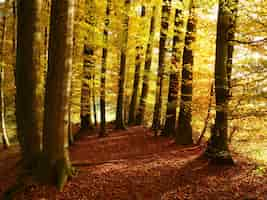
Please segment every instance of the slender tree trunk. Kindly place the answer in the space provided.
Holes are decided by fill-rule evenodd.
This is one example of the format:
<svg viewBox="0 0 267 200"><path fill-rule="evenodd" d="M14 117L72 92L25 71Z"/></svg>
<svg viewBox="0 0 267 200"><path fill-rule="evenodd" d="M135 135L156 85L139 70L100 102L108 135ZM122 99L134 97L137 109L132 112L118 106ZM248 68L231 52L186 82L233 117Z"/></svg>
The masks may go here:
<svg viewBox="0 0 267 200"><path fill-rule="evenodd" d="M4 91L4 72L5 74L4 70L4 66L2 64L1 69L1 74L0 81L1 89L0 94L1 98L0 96L1 110L1 124L2 138L4 149L7 149L10 145L6 129L5 116L5 108Z"/></svg>
<svg viewBox="0 0 267 200"><path fill-rule="evenodd" d="M140 124L144 123L144 119L146 107L146 103L149 89L149 80L151 68L152 59L152 55L153 45L155 34L155 25L156 11L156 7L154 6L153 8L152 15L150 23L150 31L149 40L147 46L145 62L144 72L142 90L139 105L137 112L136 119L136 124L138 125L142 125Z"/></svg>
<svg viewBox="0 0 267 200"><path fill-rule="evenodd" d="M234 28L233 23L236 17L236 12L238 1L220 0L219 3L219 7L217 27L216 53L215 70L215 84L216 106L216 113L215 124L211 131L211 137L208 143L208 146L205 153L206 156L212 159L212 161L221 164L233 164L233 160L229 152L227 136L228 134L228 108L229 96L228 98L229 90L229 85L227 65L227 61L230 55L228 55L228 49L229 45L228 41L229 37L229 33L234 32Z"/></svg>
<svg viewBox="0 0 267 200"><path fill-rule="evenodd" d="M143 46L141 44L137 46L136 47L136 52L135 65L134 82L132 92L133 90L130 105L128 120L128 124L131 125L136 124L136 115L137 109L136 109L138 101L138 94L139 90L140 80L141 67L143 50ZM144 17L146 14L146 7L142 5L141 10L140 17Z"/></svg>
<svg viewBox="0 0 267 200"><path fill-rule="evenodd" d="M233 8L233 16L230 27L230 31L228 33L228 48L227 53L228 57L227 62L227 69L228 87L228 97L231 97L232 95L232 90L231 92L232 87L231 80L232 70L233 60L234 46L232 41L234 41L235 37L236 24L238 8L237 8L239 0L234 0L235 4Z"/></svg>
<svg viewBox="0 0 267 200"><path fill-rule="evenodd" d="M16 54L17 40L17 11L16 0L13 0L12 3L12 7L13 23L13 27L12 38L12 42L13 46L12 47L12 52L14 56Z"/></svg>
<svg viewBox="0 0 267 200"><path fill-rule="evenodd" d="M47 75L45 103L44 126L44 154L47 161L44 167L43 172L48 180L56 184L59 189L62 189L70 174L71 164L69 159L68 146L68 112L71 88L72 64L73 38L74 7L73 0L52 0L51 19L51 27L49 41L48 71Z"/></svg>
<svg viewBox="0 0 267 200"><path fill-rule="evenodd" d="M185 29L184 24L185 18L184 11L180 8L181 9L176 9L175 13L174 24L174 33L173 42L172 53L173 61L172 59L173 64L171 69L169 82L168 101L167 105L166 118L164 129L162 133L162 135L166 136L175 135L176 113L177 107L179 83L179 75L182 58L183 53L184 39L185 35L183 30Z"/></svg>
<svg viewBox="0 0 267 200"><path fill-rule="evenodd" d="M7 29L7 22L6 17L7 13L7 9L9 5L9 1L6 1L5 4L3 20L2 36L1 40L0 65L1 69L0 80L0 109L1 113L0 114L1 122L1 126L2 138L4 149L6 149L8 148L10 144L8 138L6 129L5 116L5 99L4 95L5 95L4 91L5 75L5 60L4 62L5 50L6 37Z"/></svg>
<svg viewBox="0 0 267 200"><path fill-rule="evenodd" d="M163 0L162 12L161 23L160 37L159 48L159 60L158 73L156 89L155 103L153 117L152 129L156 131L160 129L161 125L161 118L162 98L163 81L164 77L164 63L166 55L166 44L169 26L169 22L171 11L171 0Z"/></svg>
<svg viewBox="0 0 267 200"><path fill-rule="evenodd" d="M136 48L137 56L136 54L135 65L135 74L134 78L133 91L131 99L130 108L129 113L128 124L131 125L135 123L136 111L137 103L138 93L140 78L141 64L142 58L141 60L143 48L141 46L137 46Z"/></svg>
<svg viewBox="0 0 267 200"><path fill-rule="evenodd" d="M85 1L88 1L86 0L76 0L74 1L75 5L74 24L73 43L73 65L72 72L73 70L72 81L72 88L73 86L71 104L73 105L72 114L73 115L77 116L77 114L81 114L81 110L82 108L81 101L78 105L77 102L82 99L81 98L82 91L83 75L83 70L84 56L82 56L84 51L85 30L85 26L84 25L86 17L88 16L86 12L89 11L84 7L87 5L91 5L91 3ZM79 121L81 127L81 115Z"/></svg>
<svg viewBox="0 0 267 200"><path fill-rule="evenodd" d="M125 27L122 34L122 43L120 61L119 83L119 88L117 100L116 119L116 128L119 129L125 129L125 124L123 115L124 105L124 91L125 87L126 71L126 54L127 48L128 34L129 18L128 14L130 7L131 0L125 0L125 13L123 17L123 26Z"/></svg>
<svg viewBox="0 0 267 200"><path fill-rule="evenodd" d="M42 117L42 96L43 88L42 83L40 58L41 50L41 44L42 40L41 35L40 22L42 2L41 0L31 0L29 1L18 1L17 5L18 15L17 37L16 68L16 109L17 131L22 153L23 160L25 161L26 167L31 167L35 164L36 158L40 154L41 148Z"/></svg>
<svg viewBox="0 0 267 200"><path fill-rule="evenodd" d="M96 91L95 82L95 71L94 69L92 76L92 98L93 108L94 120L94 124L96 128L97 126L97 122L98 124L97 119L97 113L96 102L95 89Z"/></svg>
<svg viewBox="0 0 267 200"><path fill-rule="evenodd" d="M92 58L94 54L93 49L86 45L84 45L84 57L83 76L82 84L81 99L81 129L89 129L93 128L92 115L91 97L91 89L90 84L91 86L92 72L92 68L94 65L93 59Z"/></svg>
<svg viewBox="0 0 267 200"><path fill-rule="evenodd" d="M68 142L69 146L73 144L74 143L74 139L72 129L72 117L71 119L72 107L71 100L69 100L68 105ZM73 99L71 98L72 96L73 86L71 81L70 92L71 90L70 95L70 99Z"/></svg>
<svg viewBox="0 0 267 200"><path fill-rule="evenodd" d="M85 12L84 23L86 23L89 28L86 28L86 34L84 37L84 44L83 48L84 52L83 63L82 83L81 96L81 111L80 115L81 119L81 129L93 129L93 126L94 128L92 117L93 119L93 112L92 107L93 109L92 95L93 91L92 90L92 86L93 70L95 67L95 61L94 57L95 49L93 43L94 45L95 33L94 28L97 24L96 25L95 8L95 2L91 0L85 0Z"/></svg>
<svg viewBox="0 0 267 200"><path fill-rule="evenodd" d="M193 143L192 134L192 124L191 126L192 118L192 95L193 73L194 58L193 51L193 45L195 41L196 35L196 21L195 4L194 0L191 0L190 10L185 39L185 43L183 57L182 78L181 93L180 108L177 127L176 139L176 143L184 145Z"/></svg>
<svg viewBox="0 0 267 200"><path fill-rule="evenodd" d="M103 35L103 41L104 47L102 51L102 63L101 70L100 89L100 135L101 137L106 135L106 76L107 66L108 46L108 39L110 19L111 5L111 0L107 0L106 11L106 18L104 23L105 25Z"/></svg>

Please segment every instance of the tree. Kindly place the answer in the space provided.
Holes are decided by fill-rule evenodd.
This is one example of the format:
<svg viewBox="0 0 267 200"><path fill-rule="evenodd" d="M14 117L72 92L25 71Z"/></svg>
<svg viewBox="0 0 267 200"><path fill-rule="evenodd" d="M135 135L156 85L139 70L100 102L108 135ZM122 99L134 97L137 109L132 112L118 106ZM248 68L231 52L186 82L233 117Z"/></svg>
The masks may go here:
<svg viewBox="0 0 267 200"><path fill-rule="evenodd" d="M16 4L16 0L12 0L12 9L13 25L12 23L13 27L12 42L13 43L12 50L13 55L15 55L16 49L17 43L16 45L17 39L16 35L17 31L17 13ZM8 0L7 2L9 2Z"/></svg>
<svg viewBox="0 0 267 200"><path fill-rule="evenodd" d="M82 56L84 51L85 38L85 34L87 30L85 28L85 24L86 26L85 20L87 15L85 13L89 10L84 7L91 3L87 3L86 0L75 0L75 10L74 23L73 44L73 57L72 76L72 80L71 105L71 115L72 115L76 116L72 118L80 117L79 118L79 123L81 124L81 98L83 77L83 72L84 56Z"/></svg>
<svg viewBox="0 0 267 200"><path fill-rule="evenodd" d="M142 44L138 44L136 47L135 67L134 77L134 81L133 86L129 112L128 123L130 125L135 124L136 120L136 111L138 96L139 87L140 83L141 77L140 78L142 60L143 48ZM146 13L146 9L145 6L142 6L141 9L141 14L140 12L141 17L144 17Z"/></svg>
<svg viewBox="0 0 267 200"><path fill-rule="evenodd" d="M97 120L97 110L96 106L97 108L96 101L96 86L95 67L94 68L94 69L92 73L92 87L91 85L92 91L92 95L93 111L94 121L94 125L96 128L98 123Z"/></svg>
<svg viewBox="0 0 267 200"><path fill-rule="evenodd" d="M163 0L162 10L161 25L160 33L159 52L159 61L156 90L155 103L153 117L152 129L156 131L160 128L161 124L161 118L162 98L163 83L164 75L164 63L166 55L166 49L165 49L167 38L169 26L169 21L171 13L171 0Z"/></svg>
<svg viewBox="0 0 267 200"><path fill-rule="evenodd" d="M93 115L92 108L92 103L91 98L93 95L92 88L93 74L93 70L95 66L95 62L94 57L95 49L93 45L94 35L95 34L94 29L96 26L96 21L94 13L95 7L94 3L90 0L86 0L85 5L86 13L85 22L87 26L86 33L84 41L83 54L84 54L83 61L82 85L81 96L81 128L84 129L89 129L93 128L92 113Z"/></svg>
<svg viewBox="0 0 267 200"><path fill-rule="evenodd" d="M101 117L100 124L100 136L104 136L106 133L106 81L107 61L108 51L107 47L109 30L108 30L110 23L109 14L110 16L111 8L111 0L107 0L106 11L106 18L104 24L105 25L103 35L103 42L105 46L104 47L102 51L102 64L101 68L100 93L100 119Z"/></svg>
<svg viewBox="0 0 267 200"><path fill-rule="evenodd" d="M128 124L130 125L135 123L136 110L138 94L138 91L140 79L141 63L141 54L143 49L142 46L138 46L137 45L136 50L135 66L134 79L133 90L130 105L129 116L128 120Z"/></svg>
<svg viewBox="0 0 267 200"><path fill-rule="evenodd" d="M22 153L22 157L26 167L32 167L35 163L36 157L40 156L41 146L42 120L42 98L43 91L40 62L40 47L42 40L41 35L40 22L42 1L38 0L33 0L29 1L18 1L17 4L18 17L17 32L17 43L15 80L16 86L16 109L17 131Z"/></svg>
<svg viewBox="0 0 267 200"><path fill-rule="evenodd" d="M119 82L119 88L117 100L116 119L116 128L119 129L125 129L125 124L123 115L124 99L124 92L126 73L126 56L127 46L128 34L129 18L128 13L130 9L130 5L131 1L129 0L125 0L124 3L125 7L123 19L123 24L122 41L122 45L120 51L120 63Z"/></svg>
<svg viewBox="0 0 267 200"><path fill-rule="evenodd" d="M193 47L196 37L196 20L195 5L195 1L191 0L190 10L189 14L189 18L187 24L187 29L185 39L185 43L183 57L182 77L181 92L180 108L177 127L176 140L176 144L193 144L192 133L192 124L191 126L192 118L192 94L193 74L194 56Z"/></svg>
<svg viewBox="0 0 267 200"><path fill-rule="evenodd" d="M43 172L48 180L56 183L59 189L62 189L70 173L71 165L69 158L68 147L68 112L70 92L71 86L72 66L73 36L74 5L72 0L53 0L52 2L49 43L48 64L48 68L46 84L44 123L43 148L45 161L45 165L43 168Z"/></svg>
<svg viewBox="0 0 267 200"><path fill-rule="evenodd" d="M185 19L184 10L180 8L175 10L174 27L173 45L172 50L173 63L169 77L169 84L168 99L166 115L166 119L164 129L162 133L162 135L166 136L175 135L176 115L178 97L179 81L179 77L180 71L179 67L182 60L184 41L184 23Z"/></svg>
<svg viewBox="0 0 267 200"><path fill-rule="evenodd" d="M156 8L154 5L152 9L152 14L150 22L149 38L146 51L145 65L144 69L143 82L141 95L138 109L137 110L136 119L136 123L137 125L141 125L144 121L145 112L146 108L146 104L149 88L149 78L151 70L152 56L153 44L155 36L155 24L156 12Z"/></svg>
<svg viewBox="0 0 267 200"><path fill-rule="evenodd" d="M232 6L234 6L232 9L232 18L229 26L228 39L228 45L227 56L228 54L227 63L227 67L228 91L228 96L231 96L231 90L232 86L231 81L232 72L233 58L234 48L233 41L235 40L236 24L238 8L237 9L238 1L239 0L233 0L235 1L235 5Z"/></svg>
<svg viewBox="0 0 267 200"><path fill-rule="evenodd" d="M6 1L5 4L4 8L3 25L2 30L1 45L0 64L1 71L0 72L0 117L1 123L2 139L4 148L7 149L9 146L10 145L9 140L7 135L5 117L5 94L4 90L5 76L5 63L4 59L5 53L5 48L7 29L7 19L6 21L7 10L9 5L9 1Z"/></svg>
<svg viewBox="0 0 267 200"><path fill-rule="evenodd" d="M220 0L219 3L218 19L217 26L216 52L215 71L215 85L216 107L216 113L215 124L212 128L211 133L211 137L208 144L205 154L207 157L211 158L214 162L222 164L233 164L233 160L229 152L227 136L228 136L228 114L229 90L227 68L227 61L229 57L228 53L229 43L228 44L229 35L231 36L234 27L232 22L235 22L236 12L235 10L237 6L238 2L237 0Z"/></svg>
<svg viewBox="0 0 267 200"><path fill-rule="evenodd" d="M84 47L84 56L83 73L82 82L81 101L81 128L84 129L89 129L93 128L92 115L91 92L92 93L91 87L92 75L92 69L94 65L93 58L94 52L92 48L85 44Z"/></svg>

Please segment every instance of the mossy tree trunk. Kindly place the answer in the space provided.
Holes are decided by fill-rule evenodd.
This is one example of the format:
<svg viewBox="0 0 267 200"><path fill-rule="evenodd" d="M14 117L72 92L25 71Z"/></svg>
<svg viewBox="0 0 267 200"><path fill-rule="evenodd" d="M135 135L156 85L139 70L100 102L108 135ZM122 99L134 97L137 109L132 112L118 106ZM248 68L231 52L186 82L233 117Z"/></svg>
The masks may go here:
<svg viewBox="0 0 267 200"><path fill-rule="evenodd" d="M156 131L160 129L161 125L161 118L162 98L163 83L164 75L165 62L166 52L166 45L168 33L170 16L171 14L171 5L172 1L170 0L163 0L162 10L161 25L160 33L159 50L159 62L157 79L156 88L155 104L154 109L153 118L152 129Z"/></svg>
<svg viewBox="0 0 267 200"><path fill-rule="evenodd" d="M230 55L228 55L229 41L228 43L229 37L233 33L234 29L233 23L235 23L236 13L238 2L237 0L220 0L219 3L218 19L217 26L216 52L215 71L215 84L216 106L216 113L215 124L211 131L211 137L208 143L208 146L206 150L205 155L210 158L214 162L220 164L233 164L233 160L229 152L227 136L228 134L228 116L229 90L228 75L227 62Z"/></svg>
<svg viewBox="0 0 267 200"><path fill-rule="evenodd" d="M70 174L71 164L69 159L68 146L68 112L70 97L72 70L73 37L74 6L73 0L52 0L51 18L50 27L51 25L49 41L48 66L46 85L44 124L43 146L45 165L42 173L45 174L48 181L56 184L59 189L62 189Z"/></svg>
<svg viewBox="0 0 267 200"><path fill-rule="evenodd" d="M43 91L41 71L42 70L40 61L41 49L41 41L42 43L40 24L42 1L40 0L31 0L27 1L17 1L18 22L17 25L17 41L15 81L16 85L16 109L17 131L23 159L27 167L31 167L35 164L36 158L40 153L41 149L42 116L42 105Z"/></svg>
<svg viewBox="0 0 267 200"><path fill-rule="evenodd" d="M189 18L187 24L187 29L185 38L185 42L183 56L182 78L181 91L180 109L179 114L177 126L176 139L176 143L184 145L193 143L192 134L192 94L193 74L194 56L193 47L196 37L196 25L197 17L195 11L195 4L194 0L191 0L190 10L189 14Z"/></svg>
<svg viewBox="0 0 267 200"><path fill-rule="evenodd" d="M155 24L156 12L156 8L155 5L152 9L152 15L150 23L149 38L146 51L145 65L144 69L143 82L141 95L139 105L137 110L136 119L136 124L138 125L142 125L140 124L144 123L144 119L148 94L149 88L149 82L151 69L153 45L154 40L155 36Z"/></svg>
<svg viewBox="0 0 267 200"><path fill-rule="evenodd" d="M125 88L126 70L126 55L128 38L128 34L129 18L128 13L130 9L130 5L131 1L130 0L126 0L124 1L125 7L123 19L123 25L122 42L122 46L120 52L120 63L119 82L118 86L119 88L117 100L116 119L115 125L117 129L125 129L125 124L123 115L124 105L124 92Z"/></svg>
<svg viewBox="0 0 267 200"><path fill-rule="evenodd" d="M7 29L7 22L6 18L7 14L7 10L9 5L9 1L6 1L5 3L4 10L4 14L2 24L3 22L2 32L1 43L0 62L0 112L1 128L3 145L4 149L7 149L10 145L6 129L5 114L5 95L4 91L5 77L5 59L4 61L5 53L5 48Z"/></svg>
<svg viewBox="0 0 267 200"><path fill-rule="evenodd" d="M179 82L179 75L182 58L184 42L184 38L185 36L184 32L185 26L184 28L185 19L184 10L180 8L175 10L174 27L173 45L172 50L172 63L169 82L168 101L167 105L166 118L165 125L163 130L162 135L167 136L173 136L175 135L176 115L178 96Z"/></svg>

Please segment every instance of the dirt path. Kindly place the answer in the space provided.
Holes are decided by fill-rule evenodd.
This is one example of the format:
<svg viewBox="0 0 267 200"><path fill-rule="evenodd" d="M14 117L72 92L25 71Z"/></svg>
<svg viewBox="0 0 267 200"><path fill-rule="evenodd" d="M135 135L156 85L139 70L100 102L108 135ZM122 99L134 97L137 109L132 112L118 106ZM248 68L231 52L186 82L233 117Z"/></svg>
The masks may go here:
<svg viewBox="0 0 267 200"><path fill-rule="evenodd" d="M16 199L35 200L62 200L128 200L193 199L208 199L212 200L229 199L267 199L267 180L266 176L256 176L253 172L255 166L247 163L239 159L236 166L232 167L225 167L211 166L206 159L198 159L203 150L201 147L177 147L171 139L159 137L153 137L150 131L141 127L133 127L125 131L121 131L117 132L111 131L108 137L104 138L97 138L97 136L82 136L70 149L70 153L72 161L79 171L78 175L69 181L62 192L58 192L54 187L38 186L32 183L22 192L16 195ZM9 180L7 175L5 180Z"/></svg>

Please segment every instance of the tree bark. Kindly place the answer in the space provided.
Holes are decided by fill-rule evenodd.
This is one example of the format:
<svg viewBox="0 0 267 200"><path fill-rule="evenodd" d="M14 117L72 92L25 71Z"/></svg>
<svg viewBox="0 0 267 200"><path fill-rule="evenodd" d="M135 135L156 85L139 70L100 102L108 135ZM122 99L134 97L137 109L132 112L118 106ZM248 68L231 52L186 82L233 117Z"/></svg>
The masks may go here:
<svg viewBox="0 0 267 200"><path fill-rule="evenodd" d="M51 19L51 25L49 41L48 69L46 85L45 107L44 122L44 138L43 136L44 143L43 147L45 160L46 160L43 172L48 180L57 185L60 190L62 189L70 174L71 164L69 159L68 146L68 112L70 97L72 69L73 34L74 10L74 5L73 0L52 0Z"/></svg>
<svg viewBox="0 0 267 200"><path fill-rule="evenodd" d="M144 123L144 119L146 107L146 103L149 89L149 80L151 68L152 60L153 42L154 42L155 34L155 25L156 11L156 7L154 6L153 8L152 15L150 23L150 31L149 40L147 46L146 54L144 71L143 80L142 90L140 99L139 106L137 111L136 120L136 124L138 125L142 125L140 124Z"/></svg>
<svg viewBox="0 0 267 200"><path fill-rule="evenodd" d="M92 74L92 97L93 109L94 121L94 125L96 128L98 123L97 120L97 110L96 99L96 95L95 95L96 93L95 80L96 82L95 77L95 68Z"/></svg>
<svg viewBox="0 0 267 200"><path fill-rule="evenodd" d="M139 86L140 80L141 62L141 56L143 48L141 46L137 46L136 48L135 71L134 82L133 87L133 91L131 99L129 114L128 123L129 125L133 125L135 122L136 112L138 93Z"/></svg>
<svg viewBox="0 0 267 200"><path fill-rule="evenodd" d="M103 41L104 47L102 51L102 64L101 68L100 93L100 119L101 117L100 124L100 136L102 136L106 135L106 74L107 68L108 44L108 39L110 20L111 4L111 0L107 0L106 11L106 18L104 24L105 25L103 35Z"/></svg>
<svg viewBox="0 0 267 200"><path fill-rule="evenodd" d="M83 55L84 53L83 62L82 84L81 97L81 111L80 115L81 119L81 128L84 129L93 129L93 126L94 128L92 117L93 119L93 109L92 111L93 105L92 99L93 93L92 88L93 70L95 67L95 58L94 60L95 49L94 45L95 33L94 29L96 26L95 7L95 2L94 2L90 0L85 0L85 14L84 21L87 25L90 28L86 28L86 34L84 37Z"/></svg>
<svg viewBox="0 0 267 200"><path fill-rule="evenodd" d="M156 90L155 103L153 117L152 129L156 131L160 129L161 125L161 118L162 98L163 81L164 77L164 63L166 55L166 44L169 26L169 23L171 11L171 0L163 0L162 12L161 23L160 37L159 48L159 62L157 79Z"/></svg>
<svg viewBox="0 0 267 200"><path fill-rule="evenodd" d="M4 9L3 24L2 33L1 44L0 65L1 69L0 80L0 112L1 128L3 145L4 149L7 149L10 145L6 129L5 116L5 95L4 91L5 75L5 62L4 58L5 54L5 48L7 29L7 22L6 18L7 14L7 10L9 5L9 1L6 1L5 4Z"/></svg>
<svg viewBox="0 0 267 200"><path fill-rule="evenodd" d="M238 8L237 9L238 1L239 0L235 0L235 4L233 8L233 17L231 22L230 29L228 35L228 45L227 56L228 54L227 63L227 69L228 87L228 97L230 97L232 96L231 87L232 89L231 79L232 71L233 59L234 47L233 42L230 42L235 40L235 36L236 24Z"/></svg>
<svg viewBox="0 0 267 200"><path fill-rule="evenodd" d="M131 125L135 124L136 122L136 116L138 101L138 96L140 81L140 77L142 60L143 48L142 44L138 44L138 46L136 46L136 52L135 65L134 82L133 86L131 99L129 113L128 120L128 124ZM140 17L144 17L146 14L146 7L144 6L141 7Z"/></svg>
<svg viewBox="0 0 267 200"><path fill-rule="evenodd" d="M193 72L194 58L193 45L196 39L196 21L195 4L194 0L191 0L190 10L189 17L187 24L187 29L185 39L185 43L183 57L182 78L181 93L180 108L177 127L176 138L176 143L184 145L191 144L193 143L192 134L192 124L191 126L192 118L192 96Z"/></svg>
<svg viewBox="0 0 267 200"><path fill-rule="evenodd" d="M232 23L235 21L236 15L235 9L237 9L238 1L220 0L219 3L219 7L217 27L216 52L215 71L215 84L216 106L216 113L215 124L211 131L211 137L208 143L208 146L205 153L206 156L212 159L213 162L221 164L233 164L233 160L229 152L227 136L228 134L228 123L227 116L228 118L229 88L227 64L227 61L230 55L228 55L228 49L229 45L228 41L229 37L229 33L234 32Z"/></svg>
<svg viewBox="0 0 267 200"><path fill-rule="evenodd" d="M41 41L42 43L40 24L41 26L41 10L42 0L32 0L28 1L17 1L18 18L17 35L16 69L15 73L16 93L16 109L17 131L22 153L22 157L25 162L26 167L32 167L35 163L36 157L40 154L41 148L42 117L42 100L43 88L42 83L40 58L41 48Z"/></svg>
<svg viewBox="0 0 267 200"><path fill-rule="evenodd" d="M17 11L16 0L13 0L12 3L12 9L13 25L12 23L13 27L12 38L12 42L13 46L12 47L12 52L14 56L16 54L17 40ZM9 2L8 0L7 2Z"/></svg>
<svg viewBox="0 0 267 200"><path fill-rule="evenodd" d="M174 34L173 38L172 57L173 61L172 59L173 64L171 69L169 82L168 101L167 106L166 119L164 129L162 133L162 135L167 136L175 136L176 114L178 97L179 81L179 75L182 58L183 53L184 39L185 35L183 30L184 30L185 17L184 12L182 9L176 9L175 13L174 24Z"/></svg>
<svg viewBox="0 0 267 200"><path fill-rule="evenodd" d="M128 34L129 18L128 14L130 7L131 0L125 0L125 13L123 17L123 25L125 28L123 29L122 38L122 46L120 52L121 54L120 59L120 63L119 82L119 88L117 100L116 119L116 123L115 125L117 129L125 129L125 124L123 115L124 105L124 91L125 87L126 71L126 54L127 48Z"/></svg>
<svg viewBox="0 0 267 200"><path fill-rule="evenodd" d="M92 129L93 127L92 114L91 94L91 87L90 87L92 79L92 69L94 64L93 59L94 52L93 49L86 45L84 45L84 56L83 75L82 83L81 100L81 129Z"/></svg>

